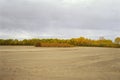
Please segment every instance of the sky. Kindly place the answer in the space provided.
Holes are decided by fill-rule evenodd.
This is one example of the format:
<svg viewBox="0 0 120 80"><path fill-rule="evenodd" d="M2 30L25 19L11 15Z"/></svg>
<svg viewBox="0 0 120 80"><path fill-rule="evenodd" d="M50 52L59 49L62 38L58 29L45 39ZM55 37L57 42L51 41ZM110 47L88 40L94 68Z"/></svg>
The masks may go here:
<svg viewBox="0 0 120 80"><path fill-rule="evenodd" d="M0 38L5 39L11 38L16 39L20 39L39 38L62 38L64 39L69 38L73 38L82 36L93 39L96 39L102 36L108 39L113 39L116 37L120 36L120 0L0 0Z"/></svg>

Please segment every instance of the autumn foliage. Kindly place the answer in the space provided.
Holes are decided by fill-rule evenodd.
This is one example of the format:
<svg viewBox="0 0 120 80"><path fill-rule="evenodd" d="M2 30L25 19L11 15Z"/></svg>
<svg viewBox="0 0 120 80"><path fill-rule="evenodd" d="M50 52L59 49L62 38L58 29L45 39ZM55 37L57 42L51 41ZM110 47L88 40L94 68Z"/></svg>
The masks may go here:
<svg viewBox="0 0 120 80"><path fill-rule="evenodd" d="M0 39L0 45L25 45L29 46L27 45L31 46L42 47L66 47L81 46L96 47L120 47L120 38L118 37L116 38L114 42L111 40L106 39L100 40L94 40L82 37L78 38L66 39L26 39L22 40L12 39Z"/></svg>

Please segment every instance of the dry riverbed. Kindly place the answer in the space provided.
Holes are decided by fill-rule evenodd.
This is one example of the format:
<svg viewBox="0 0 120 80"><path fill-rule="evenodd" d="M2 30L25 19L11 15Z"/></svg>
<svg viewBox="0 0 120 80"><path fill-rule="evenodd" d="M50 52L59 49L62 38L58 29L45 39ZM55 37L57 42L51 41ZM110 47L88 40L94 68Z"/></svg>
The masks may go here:
<svg viewBox="0 0 120 80"><path fill-rule="evenodd" d="M104 48L86 47L82 47L62 48L44 48L28 46L0 46L0 80L120 80L120 49L118 48Z"/></svg>

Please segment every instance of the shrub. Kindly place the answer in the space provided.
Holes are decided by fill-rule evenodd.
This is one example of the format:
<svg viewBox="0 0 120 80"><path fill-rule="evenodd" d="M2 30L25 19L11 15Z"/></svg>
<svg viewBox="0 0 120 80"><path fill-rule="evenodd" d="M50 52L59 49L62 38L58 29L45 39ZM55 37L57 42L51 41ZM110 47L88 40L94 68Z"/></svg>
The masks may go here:
<svg viewBox="0 0 120 80"><path fill-rule="evenodd" d="M38 43L34 46L39 47L72 47L74 46L67 43L42 43L40 44Z"/></svg>
<svg viewBox="0 0 120 80"><path fill-rule="evenodd" d="M35 42L35 47L41 47L41 42L37 42L36 44Z"/></svg>

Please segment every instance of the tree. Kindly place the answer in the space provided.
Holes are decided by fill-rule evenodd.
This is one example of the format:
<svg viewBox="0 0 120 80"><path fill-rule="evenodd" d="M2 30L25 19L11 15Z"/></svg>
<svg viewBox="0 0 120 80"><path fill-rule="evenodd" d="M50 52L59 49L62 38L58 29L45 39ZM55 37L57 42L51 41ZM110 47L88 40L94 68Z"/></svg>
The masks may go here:
<svg viewBox="0 0 120 80"><path fill-rule="evenodd" d="M116 37L118 38L115 38L115 42L116 44L120 44L120 37Z"/></svg>

